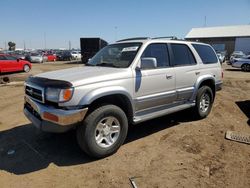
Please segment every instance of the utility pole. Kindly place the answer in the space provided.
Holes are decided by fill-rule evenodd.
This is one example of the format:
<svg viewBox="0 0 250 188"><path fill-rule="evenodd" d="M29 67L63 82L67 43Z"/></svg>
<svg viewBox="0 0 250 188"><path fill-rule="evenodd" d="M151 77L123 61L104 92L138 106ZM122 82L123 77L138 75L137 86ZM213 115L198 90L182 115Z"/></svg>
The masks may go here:
<svg viewBox="0 0 250 188"><path fill-rule="evenodd" d="M24 39L23 43L24 47L24 50L26 50L26 44Z"/></svg>
<svg viewBox="0 0 250 188"><path fill-rule="evenodd" d="M44 32L44 48L46 51L46 32Z"/></svg>
<svg viewBox="0 0 250 188"><path fill-rule="evenodd" d="M5 40L5 50L7 50L7 42Z"/></svg>
<svg viewBox="0 0 250 188"><path fill-rule="evenodd" d="M70 39L68 45L69 43L69 50L71 50L71 42Z"/></svg>
<svg viewBox="0 0 250 188"><path fill-rule="evenodd" d="M115 41L117 41L117 31L118 27L116 25L115 27Z"/></svg>

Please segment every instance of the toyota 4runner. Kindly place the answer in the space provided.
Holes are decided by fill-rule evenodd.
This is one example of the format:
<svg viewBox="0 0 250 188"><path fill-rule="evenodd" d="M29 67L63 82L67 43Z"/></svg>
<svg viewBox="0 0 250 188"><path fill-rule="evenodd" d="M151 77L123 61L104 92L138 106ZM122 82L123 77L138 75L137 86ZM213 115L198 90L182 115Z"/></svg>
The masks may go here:
<svg viewBox="0 0 250 188"><path fill-rule="evenodd" d="M175 39L159 38L133 38L118 41L114 44L108 45L97 53L85 66L49 72L30 77L25 81L25 94L24 113L29 120L38 128L43 131L54 132L64 132L72 129L76 129L76 135L80 148L89 155L98 158L106 157L116 152L126 139L128 129L128 125L135 124L168 114L189 108L192 108L193 114L200 118L204 118L210 113L215 96L217 90L221 89L223 74L220 63L212 47L206 44Z"/></svg>

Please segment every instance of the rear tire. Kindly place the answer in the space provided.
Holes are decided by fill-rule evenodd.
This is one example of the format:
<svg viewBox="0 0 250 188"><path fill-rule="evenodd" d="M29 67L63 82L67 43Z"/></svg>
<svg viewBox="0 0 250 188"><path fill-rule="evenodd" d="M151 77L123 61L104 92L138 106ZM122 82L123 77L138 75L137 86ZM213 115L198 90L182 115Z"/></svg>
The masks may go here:
<svg viewBox="0 0 250 188"><path fill-rule="evenodd" d="M213 93L211 88L207 86L202 86L200 89L199 87L196 98L196 103L195 108L194 106L196 116L198 119L202 119L208 116L211 110L214 98Z"/></svg>
<svg viewBox="0 0 250 188"><path fill-rule="evenodd" d="M81 149L90 156L97 158L103 158L112 154L115 153L124 142L126 138L128 129L128 121L126 115L122 109L117 106L113 105L105 105L97 108L89 114L87 116L81 125L77 129L76 135L78 143Z"/></svg>

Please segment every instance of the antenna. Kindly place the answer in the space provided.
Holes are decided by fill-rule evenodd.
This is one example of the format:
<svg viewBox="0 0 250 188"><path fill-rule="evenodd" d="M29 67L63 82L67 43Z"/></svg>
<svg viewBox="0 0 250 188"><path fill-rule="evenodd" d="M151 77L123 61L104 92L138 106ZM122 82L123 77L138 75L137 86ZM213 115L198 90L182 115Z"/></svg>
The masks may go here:
<svg viewBox="0 0 250 188"><path fill-rule="evenodd" d="M207 25L207 19L205 15L204 20L204 27L208 26Z"/></svg>

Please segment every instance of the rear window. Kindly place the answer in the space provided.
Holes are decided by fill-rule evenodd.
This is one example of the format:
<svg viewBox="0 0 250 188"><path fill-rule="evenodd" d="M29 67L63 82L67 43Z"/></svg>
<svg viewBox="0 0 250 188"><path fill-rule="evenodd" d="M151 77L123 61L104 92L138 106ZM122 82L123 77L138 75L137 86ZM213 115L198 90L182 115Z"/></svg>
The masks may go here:
<svg viewBox="0 0 250 188"><path fill-rule="evenodd" d="M217 57L216 56L216 55L211 47L206 45L198 44L192 44L192 45L195 49L199 55L202 60L204 64L217 63L218 61Z"/></svg>

